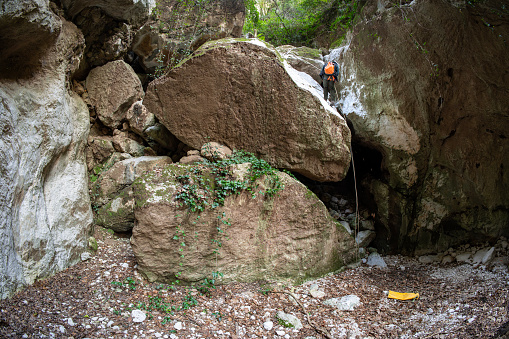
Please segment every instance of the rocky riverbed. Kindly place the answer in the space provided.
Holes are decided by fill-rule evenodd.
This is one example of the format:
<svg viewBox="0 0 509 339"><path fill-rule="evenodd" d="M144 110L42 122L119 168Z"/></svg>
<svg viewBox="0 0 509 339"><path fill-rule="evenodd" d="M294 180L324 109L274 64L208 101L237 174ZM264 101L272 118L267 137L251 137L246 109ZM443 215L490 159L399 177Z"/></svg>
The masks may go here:
<svg viewBox="0 0 509 339"><path fill-rule="evenodd" d="M428 257L414 258L399 256L382 256L383 264L378 260L374 266L368 266L369 260L356 267L295 286L286 285L280 282L264 281L250 284L236 283L220 286L217 282L191 287L146 282L136 271L136 263L128 238L97 227L95 234L99 247L96 253L84 261L45 280L39 281L9 299L0 301L0 337L4 338L324 338L489 338L501 335L508 328L509 275L507 264L507 249L502 238L494 247L492 259L485 263L474 263L473 259L480 248L456 249L452 252L471 253L470 260L444 262ZM400 301L386 297L389 291L419 293L419 298L409 301Z"/></svg>

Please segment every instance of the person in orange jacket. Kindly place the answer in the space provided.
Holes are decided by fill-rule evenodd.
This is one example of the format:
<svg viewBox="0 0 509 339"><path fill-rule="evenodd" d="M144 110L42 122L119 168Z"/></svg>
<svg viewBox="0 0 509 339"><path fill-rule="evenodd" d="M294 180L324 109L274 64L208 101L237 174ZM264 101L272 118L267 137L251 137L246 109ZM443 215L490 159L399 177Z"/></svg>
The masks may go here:
<svg viewBox="0 0 509 339"><path fill-rule="evenodd" d="M329 102L329 93L330 95L331 102L334 95L335 88L334 87L335 82L338 81L339 71L339 66L336 61L331 61L324 64L320 73L320 77L322 78L322 83L324 95L324 99Z"/></svg>

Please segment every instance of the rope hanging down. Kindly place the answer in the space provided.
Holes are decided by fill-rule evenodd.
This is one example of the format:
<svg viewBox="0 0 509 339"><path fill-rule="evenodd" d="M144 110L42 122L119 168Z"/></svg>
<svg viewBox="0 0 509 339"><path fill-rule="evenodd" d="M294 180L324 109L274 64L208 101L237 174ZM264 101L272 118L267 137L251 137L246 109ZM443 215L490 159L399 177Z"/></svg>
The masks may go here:
<svg viewBox="0 0 509 339"><path fill-rule="evenodd" d="M352 144L350 143L351 162L352 166L352 171L354 179L355 202L356 203L355 218L355 223L354 234L356 240L357 236L360 231L360 219L359 206L358 193L356 175L355 165L354 160ZM355 241L357 251L356 252L356 259L359 260L359 247L357 241ZM343 117L346 122L346 117L340 108L339 112ZM334 86L336 97L336 99L339 99L339 95L338 95L336 87Z"/></svg>

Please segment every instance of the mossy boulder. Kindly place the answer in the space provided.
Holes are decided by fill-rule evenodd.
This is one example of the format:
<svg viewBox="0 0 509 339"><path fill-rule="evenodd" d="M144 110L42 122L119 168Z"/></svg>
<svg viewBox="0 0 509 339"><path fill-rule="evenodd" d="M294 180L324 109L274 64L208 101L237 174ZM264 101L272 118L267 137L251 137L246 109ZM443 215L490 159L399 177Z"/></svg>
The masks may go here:
<svg viewBox="0 0 509 339"><path fill-rule="evenodd" d="M325 206L315 195L311 195L305 186L288 174L274 170L271 174L264 174L251 181L256 176L251 163L233 164L224 169L219 179L217 169L203 163L192 165L173 164L165 167L162 171L149 173L139 178L133 186L136 198L135 217L136 221L131 240L139 271L151 281L170 282L176 279L190 283L200 281L215 272L223 273L222 282L239 281L249 282L268 279L279 279L297 283L335 271L352 261L355 253L354 239L329 214ZM216 199L223 195L222 204Z"/></svg>

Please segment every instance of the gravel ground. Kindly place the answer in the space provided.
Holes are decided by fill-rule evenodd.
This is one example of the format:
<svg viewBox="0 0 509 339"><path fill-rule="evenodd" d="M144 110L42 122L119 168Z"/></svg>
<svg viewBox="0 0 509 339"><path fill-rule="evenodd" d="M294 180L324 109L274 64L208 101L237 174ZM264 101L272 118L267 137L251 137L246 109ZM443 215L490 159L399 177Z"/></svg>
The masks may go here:
<svg viewBox="0 0 509 339"><path fill-rule="evenodd" d="M237 283L211 288L205 295L193 288L146 282L136 271L136 261L127 238L109 233L98 227L95 235L100 247L93 257L47 279L39 281L9 299L0 301L0 337L4 338L325 338L490 338L508 327L509 274L506 264L475 267L466 263L424 264L413 258L398 256L385 256L386 268L363 266L327 276L298 286L287 286L273 282ZM353 295L360 299L360 304L350 311L326 305L323 301ZM388 290L419 293L421 298L411 301L400 301L386 298ZM275 315L281 311L299 318L302 326L291 327ZM316 328L326 330L319 333Z"/></svg>

